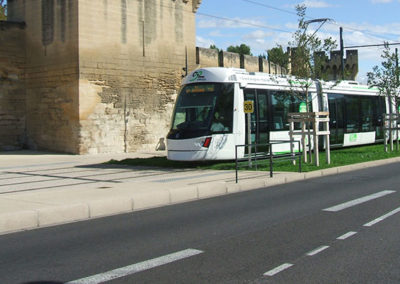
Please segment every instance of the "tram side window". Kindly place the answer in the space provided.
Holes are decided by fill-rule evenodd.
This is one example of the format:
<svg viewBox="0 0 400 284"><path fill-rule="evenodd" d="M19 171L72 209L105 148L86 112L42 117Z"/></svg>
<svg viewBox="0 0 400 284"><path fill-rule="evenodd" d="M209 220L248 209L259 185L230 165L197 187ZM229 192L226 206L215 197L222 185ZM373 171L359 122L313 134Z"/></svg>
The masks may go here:
<svg viewBox="0 0 400 284"><path fill-rule="evenodd" d="M381 96L379 97L375 97L375 103L376 115L374 120L374 124L376 133L376 138L378 139L382 139L383 137L382 125L383 121L383 115L382 115L385 111L385 98Z"/></svg>
<svg viewBox="0 0 400 284"><path fill-rule="evenodd" d="M294 96L288 92L278 91L271 92L272 114L273 114L272 121L272 130L289 130L288 115L291 112L299 112L301 101L300 99ZM296 123L295 128L298 128L298 125Z"/></svg>
<svg viewBox="0 0 400 284"><path fill-rule="evenodd" d="M272 92L271 100L272 106L272 115L273 113L272 122L272 129L275 130L288 130L289 128L287 117L290 110L291 101L291 97L288 93L282 92Z"/></svg>
<svg viewBox="0 0 400 284"><path fill-rule="evenodd" d="M211 131L215 133L219 133L224 132L222 133L232 132L233 124L233 111L234 89L234 84L223 84L220 93L218 97L215 105L215 109L213 119L211 126Z"/></svg>
<svg viewBox="0 0 400 284"><path fill-rule="evenodd" d="M346 132L349 133L359 132L360 116L360 103L359 96L345 96L346 117Z"/></svg>
<svg viewBox="0 0 400 284"><path fill-rule="evenodd" d="M376 97L352 96L344 96L345 100L346 116L346 133L363 132L368 132L375 131L379 123L379 102Z"/></svg>
<svg viewBox="0 0 400 284"><path fill-rule="evenodd" d="M328 94L329 117L330 119L329 123L329 127L331 132L330 138L331 140L331 144L341 144L343 140L344 132L345 121L344 116L344 109L345 105L344 96L340 94Z"/></svg>
<svg viewBox="0 0 400 284"><path fill-rule="evenodd" d="M365 132L370 131L374 131L373 123L375 119L374 120L374 116L375 102L374 97L362 97L360 98L361 104L361 131Z"/></svg>

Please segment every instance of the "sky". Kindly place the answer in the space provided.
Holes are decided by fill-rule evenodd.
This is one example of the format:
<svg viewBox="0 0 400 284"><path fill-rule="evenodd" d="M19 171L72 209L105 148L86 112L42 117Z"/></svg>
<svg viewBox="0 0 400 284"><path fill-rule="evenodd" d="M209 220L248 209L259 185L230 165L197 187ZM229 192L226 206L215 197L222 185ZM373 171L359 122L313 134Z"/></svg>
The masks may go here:
<svg viewBox="0 0 400 284"><path fill-rule="evenodd" d="M345 47L363 45L382 44L386 41L390 43L400 43L400 0L307 0L302 2L290 0L203 0L196 15L196 40L197 46L208 47L212 44L225 50L229 45L239 45L244 43L250 46L253 55L266 54L266 50L281 45L286 48L297 28L298 20L295 9L296 4L304 4L307 8L306 13L307 19L329 18L331 20L323 25L316 35L321 39L331 37L339 42L339 29L343 26L343 39ZM383 47L375 47L371 48L359 48L359 72L357 80L363 83L367 82L366 73L372 71L373 66L381 64L381 56ZM312 33L319 27L319 23L309 24L308 30ZM394 53L396 47L400 50L400 45L394 45L390 47Z"/></svg>

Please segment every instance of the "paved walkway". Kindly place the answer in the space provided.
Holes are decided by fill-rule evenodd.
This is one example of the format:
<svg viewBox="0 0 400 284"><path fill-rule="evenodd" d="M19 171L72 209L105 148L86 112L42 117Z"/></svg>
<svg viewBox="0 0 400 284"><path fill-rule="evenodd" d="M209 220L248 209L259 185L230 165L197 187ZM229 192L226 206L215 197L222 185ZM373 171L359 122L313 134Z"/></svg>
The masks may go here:
<svg viewBox="0 0 400 284"><path fill-rule="evenodd" d="M29 151L0 152L0 234L77 221L146 209L206 198L285 183L358 169L369 166L375 166L380 164L400 161L399 158L324 170L308 173L275 173L273 178L269 178L269 173L245 171L239 173L239 183L235 184L235 171L220 171L183 169L159 169L140 167L133 167L103 164L111 159L142 158L157 156L165 156L165 152L158 152L104 155L84 155L80 156Z"/></svg>

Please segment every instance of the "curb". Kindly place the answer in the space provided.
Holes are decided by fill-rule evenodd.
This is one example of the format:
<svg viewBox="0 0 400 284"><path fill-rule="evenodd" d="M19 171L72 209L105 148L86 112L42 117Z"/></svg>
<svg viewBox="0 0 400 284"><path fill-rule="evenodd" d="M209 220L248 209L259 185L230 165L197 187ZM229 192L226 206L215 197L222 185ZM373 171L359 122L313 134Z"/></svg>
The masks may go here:
<svg viewBox="0 0 400 284"><path fill-rule="evenodd" d="M257 178L249 180L243 180L238 183L216 182L211 182L190 186L134 194L126 197L116 197L60 206L51 206L35 210L29 210L10 213L0 214L0 235L5 234L80 221L126 213L187 202L252 190L305 180L344 173L371 167L400 162L400 158L393 158L391 159L375 161L358 164L326 169L312 172L293 174L285 177L265 178Z"/></svg>

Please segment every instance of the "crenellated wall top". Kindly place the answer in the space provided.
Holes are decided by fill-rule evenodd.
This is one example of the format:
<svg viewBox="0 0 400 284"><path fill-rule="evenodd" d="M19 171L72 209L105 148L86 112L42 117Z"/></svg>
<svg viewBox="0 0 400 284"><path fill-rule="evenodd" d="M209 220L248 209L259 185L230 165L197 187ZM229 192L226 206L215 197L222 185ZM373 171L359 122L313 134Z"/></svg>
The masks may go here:
<svg viewBox="0 0 400 284"><path fill-rule="evenodd" d="M196 13L202 1L203 0L193 0L193 12Z"/></svg>
<svg viewBox="0 0 400 284"><path fill-rule="evenodd" d="M193 12L196 13L202 1L203 0L192 0L193 2L192 1L193 8ZM183 0L181 1L186 4L190 1L188 0ZM178 0L172 0L174 2Z"/></svg>

